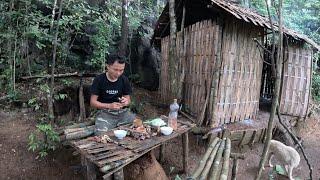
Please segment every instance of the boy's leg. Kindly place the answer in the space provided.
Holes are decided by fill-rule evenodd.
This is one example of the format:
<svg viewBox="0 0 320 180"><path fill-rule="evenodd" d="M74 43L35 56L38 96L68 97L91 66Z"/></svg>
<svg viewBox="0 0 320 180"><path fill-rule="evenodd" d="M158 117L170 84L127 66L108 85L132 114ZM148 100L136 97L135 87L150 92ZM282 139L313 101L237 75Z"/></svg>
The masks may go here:
<svg viewBox="0 0 320 180"><path fill-rule="evenodd" d="M103 111L98 112L97 117L96 115L95 126L95 130L96 128L95 134L98 135L102 134L102 133L106 132L110 129L115 128L117 126L117 122L118 120L116 116L112 114L102 110Z"/></svg>
<svg viewBox="0 0 320 180"><path fill-rule="evenodd" d="M127 110L119 114L119 123L118 121L117 126L120 126L126 124L130 124L130 123L132 124L134 119L135 119L136 116L128 109Z"/></svg>

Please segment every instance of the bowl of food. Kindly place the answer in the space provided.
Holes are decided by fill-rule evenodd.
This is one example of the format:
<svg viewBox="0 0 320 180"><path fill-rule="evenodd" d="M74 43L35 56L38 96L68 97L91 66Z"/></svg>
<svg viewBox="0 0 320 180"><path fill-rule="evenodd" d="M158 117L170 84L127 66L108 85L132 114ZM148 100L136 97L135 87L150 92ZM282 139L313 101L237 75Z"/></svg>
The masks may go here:
<svg viewBox="0 0 320 180"><path fill-rule="evenodd" d="M126 136L127 132L128 131L122 130L114 130L114 134L117 138L121 140L122 139Z"/></svg>
<svg viewBox="0 0 320 180"><path fill-rule="evenodd" d="M173 128L171 127L161 127L160 130L163 135L169 135L173 132Z"/></svg>

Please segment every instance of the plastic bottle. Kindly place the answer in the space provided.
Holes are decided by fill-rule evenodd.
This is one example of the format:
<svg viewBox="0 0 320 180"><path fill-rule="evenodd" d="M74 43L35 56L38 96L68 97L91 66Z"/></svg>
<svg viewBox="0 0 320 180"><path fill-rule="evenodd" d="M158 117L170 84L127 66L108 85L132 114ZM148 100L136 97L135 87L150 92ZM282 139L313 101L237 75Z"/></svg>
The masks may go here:
<svg viewBox="0 0 320 180"><path fill-rule="evenodd" d="M177 121L179 106L177 102L177 99L174 99L173 103L170 106L170 110L168 118L168 126L173 128L175 131L177 128Z"/></svg>

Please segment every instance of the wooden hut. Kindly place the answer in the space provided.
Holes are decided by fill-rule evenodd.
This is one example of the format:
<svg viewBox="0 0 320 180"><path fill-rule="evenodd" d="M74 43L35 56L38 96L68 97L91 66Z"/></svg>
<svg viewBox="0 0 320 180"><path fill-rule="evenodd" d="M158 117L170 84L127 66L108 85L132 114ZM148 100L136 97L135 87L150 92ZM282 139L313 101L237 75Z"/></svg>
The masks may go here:
<svg viewBox="0 0 320 180"><path fill-rule="evenodd" d="M183 95L182 99L184 110L194 117L198 117L205 107L205 120L200 125L211 125L216 126L249 119L256 119L261 100L269 100L273 88L268 65L268 58L260 46L267 46L267 41L271 26L268 19L250 10L230 2L219 0L176 0L175 6L177 29L181 29L182 14L183 6L185 7L185 25L182 32L178 31L176 41L177 47L176 51L179 63L177 71L181 72L181 66L185 63L185 71L186 75L183 84ZM318 45L306 37L284 27L284 76L282 82L280 109L283 114L302 117L306 116L307 112L311 85L312 61L313 49L320 50ZM167 103L173 100L169 92L170 87L168 75L169 33L169 9L167 4L159 19L154 34L153 43L161 52L162 57L160 83L160 100ZM272 26L277 29L276 25Z"/></svg>

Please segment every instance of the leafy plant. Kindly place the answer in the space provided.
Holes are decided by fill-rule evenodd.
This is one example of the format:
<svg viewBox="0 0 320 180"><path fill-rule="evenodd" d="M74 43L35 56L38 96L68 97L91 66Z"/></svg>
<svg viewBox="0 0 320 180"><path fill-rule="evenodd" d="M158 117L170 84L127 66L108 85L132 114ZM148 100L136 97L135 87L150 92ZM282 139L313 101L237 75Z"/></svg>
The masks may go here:
<svg viewBox="0 0 320 180"><path fill-rule="evenodd" d="M311 89L313 99L317 101L318 102L320 102L320 76L319 72L315 71L313 71L312 82L312 91Z"/></svg>
<svg viewBox="0 0 320 180"><path fill-rule="evenodd" d="M57 100L63 100L69 96L66 94L61 93L59 94L54 95L54 99Z"/></svg>
<svg viewBox="0 0 320 180"><path fill-rule="evenodd" d="M140 114L143 112L144 108L144 104L146 103L142 102L139 102L133 95L131 98L131 103L130 101L129 108L130 108L132 112Z"/></svg>
<svg viewBox="0 0 320 180"><path fill-rule="evenodd" d="M40 157L45 157L50 151L54 151L56 149L58 141L59 142L60 141L58 133L54 131L54 130L50 124L38 124L36 127L37 129L29 135L28 140L29 138L28 146L28 150L35 152L37 151ZM38 137L42 135L43 139Z"/></svg>
<svg viewBox="0 0 320 180"><path fill-rule="evenodd" d="M35 110L39 110L40 109L40 105L37 101L37 98L34 97L34 98L29 99L27 103L28 105L29 106L33 108Z"/></svg>

